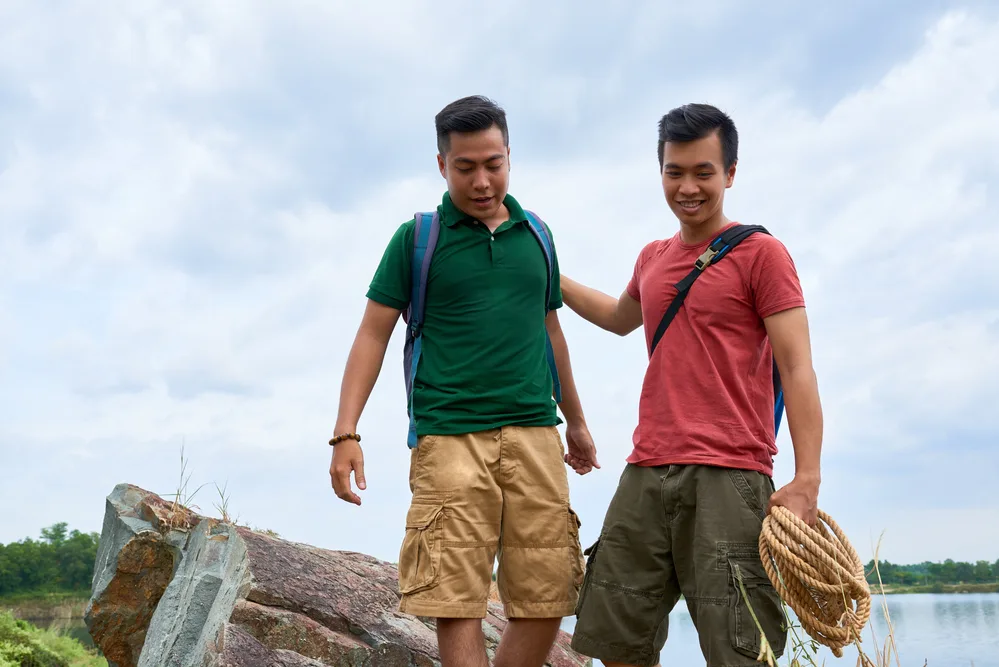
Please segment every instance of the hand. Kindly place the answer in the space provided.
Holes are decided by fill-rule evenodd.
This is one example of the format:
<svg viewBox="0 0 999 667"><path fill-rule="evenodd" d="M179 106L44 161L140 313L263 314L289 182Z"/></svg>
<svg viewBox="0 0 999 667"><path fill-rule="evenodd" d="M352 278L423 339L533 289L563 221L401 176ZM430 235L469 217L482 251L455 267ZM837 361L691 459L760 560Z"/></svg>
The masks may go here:
<svg viewBox="0 0 999 667"><path fill-rule="evenodd" d="M332 486L337 496L343 500L357 505L361 505L361 499L352 491L350 475L353 470L358 489L362 490L366 488L364 469L363 452L358 442L354 440L345 440L335 445L330 468Z"/></svg>
<svg viewBox="0 0 999 667"><path fill-rule="evenodd" d="M795 476L790 482L778 490L771 496L768 507L768 512L777 506L783 506L811 527L815 526L817 522L819 479L814 477Z"/></svg>
<svg viewBox="0 0 999 667"><path fill-rule="evenodd" d="M596 455L596 448L588 429L584 423L580 425L568 425L566 430L567 452L564 459L578 474L583 475L589 472L594 468L600 468Z"/></svg>

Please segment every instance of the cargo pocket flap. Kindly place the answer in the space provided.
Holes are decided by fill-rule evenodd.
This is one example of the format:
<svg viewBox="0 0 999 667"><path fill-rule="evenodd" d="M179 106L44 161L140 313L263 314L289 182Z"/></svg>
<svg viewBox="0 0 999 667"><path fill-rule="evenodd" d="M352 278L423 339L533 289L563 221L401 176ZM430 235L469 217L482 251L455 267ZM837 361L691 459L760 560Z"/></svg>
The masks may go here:
<svg viewBox="0 0 999 667"><path fill-rule="evenodd" d="M436 500L431 503L423 504L412 504L407 514L406 525L406 529L426 529L438 516L443 510L444 500Z"/></svg>

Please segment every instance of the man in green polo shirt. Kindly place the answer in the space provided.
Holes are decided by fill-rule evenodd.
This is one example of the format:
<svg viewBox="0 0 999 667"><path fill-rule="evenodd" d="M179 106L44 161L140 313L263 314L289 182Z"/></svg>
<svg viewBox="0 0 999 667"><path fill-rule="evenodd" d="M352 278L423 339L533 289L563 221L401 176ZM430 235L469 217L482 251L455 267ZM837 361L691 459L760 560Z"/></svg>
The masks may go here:
<svg viewBox="0 0 999 667"><path fill-rule="evenodd" d="M510 152L505 112L488 99L470 96L449 104L436 117L439 169L448 186L438 210L439 236L428 275L420 362L414 377L412 406L418 440L411 452L410 485L412 496L399 558L400 611L436 619L443 667L488 667L480 619L486 615L494 562L499 555L498 589L509 623L494 659L496 667L542 666L564 617L573 614L583 574L578 519L570 506L566 461L581 475L599 466L572 377L567 348L556 314L562 303L555 249L551 285L544 253L520 204L508 192ZM390 241L369 288L367 306L345 368L330 471L334 491L344 501L361 504L351 485L351 471L360 491L366 488L357 424L380 371L390 335L410 301L415 219L402 224ZM546 334L550 338L561 383L567 442L562 443L547 354Z"/></svg>

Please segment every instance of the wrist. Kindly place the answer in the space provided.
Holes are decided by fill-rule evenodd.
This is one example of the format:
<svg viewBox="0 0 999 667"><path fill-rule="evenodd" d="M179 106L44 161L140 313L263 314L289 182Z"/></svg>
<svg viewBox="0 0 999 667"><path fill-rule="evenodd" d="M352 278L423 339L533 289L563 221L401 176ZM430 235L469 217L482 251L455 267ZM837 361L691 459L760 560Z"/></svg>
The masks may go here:
<svg viewBox="0 0 999 667"><path fill-rule="evenodd" d="M361 437L356 431L355 429L339 429L339 428L334 431L333 437L329 441L329 445L334 447L340 443L354 441L352 442L360 443Z"/></svg>
<svg viewBox="0 0 999 667"><path fill-rule="evenodd" d="M807 470L805 471L796 471L794 478L796 481L816 487L820 486L821 482L821 476L819 470Z"/></svg>

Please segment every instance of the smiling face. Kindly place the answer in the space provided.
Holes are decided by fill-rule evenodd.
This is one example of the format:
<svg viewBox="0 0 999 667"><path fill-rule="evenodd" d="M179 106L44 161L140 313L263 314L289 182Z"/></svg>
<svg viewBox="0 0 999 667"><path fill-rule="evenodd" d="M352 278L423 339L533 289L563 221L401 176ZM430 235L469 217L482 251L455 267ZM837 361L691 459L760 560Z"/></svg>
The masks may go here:
<svg viewBox="0 0 999 667"><path fill-rule="evenodd" d="M702 138L685 142L666 142L663 149L663 161L662 182L666 200L683 227L699 236L698 232L711 234L727 222L723 212L724 192L733 184L736 168L734 163L727 171L724 167L722 146L718 133L713 132Z"/></svg>
<svg viewBox="0 0 999 667"><path fill-rule="evenodd" d="M494 125L486 130L471 132L450 132L447 153L438 156L439 169L446 181L452 202L462 211L486 223L505 217L506 213L503 203L507 193L509 181L509 149L506 145L501 129Z"/></svg>

